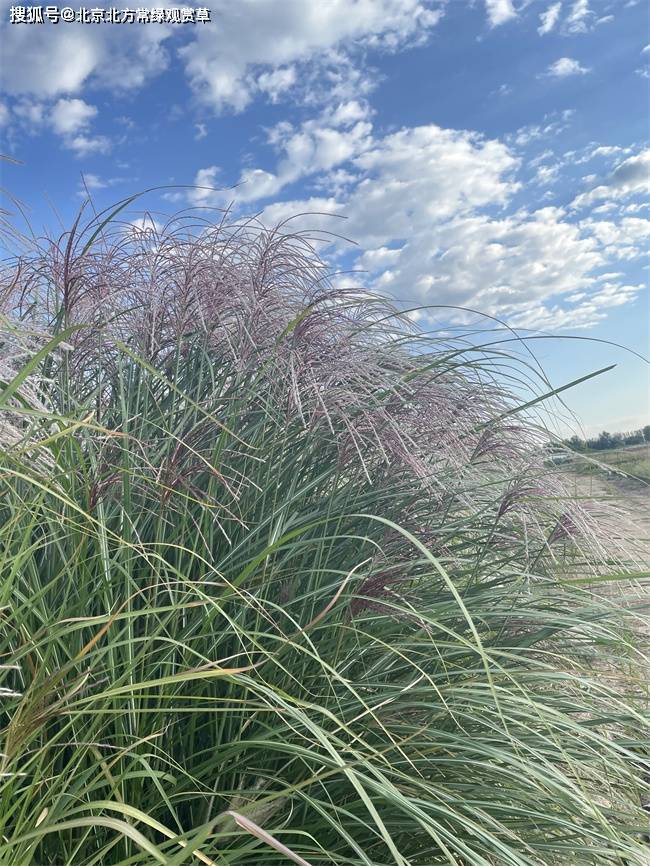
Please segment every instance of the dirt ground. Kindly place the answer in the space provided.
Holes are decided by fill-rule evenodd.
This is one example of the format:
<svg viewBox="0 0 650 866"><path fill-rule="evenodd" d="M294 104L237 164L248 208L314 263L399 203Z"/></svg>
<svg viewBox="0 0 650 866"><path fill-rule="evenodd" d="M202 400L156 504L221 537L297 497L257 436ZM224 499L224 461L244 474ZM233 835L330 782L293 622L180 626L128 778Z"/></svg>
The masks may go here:
<svg viewBox="0 0 650 866"><path fill-rule="evenodd" d="M578 495L591 497L603 501L607 501L622 507L628 512L635 527L634 539L645 551L646 564L650 569L650 484L622 476L614 473L608 474L603 473L583 475L571 473L572 481L575 485Z"/></svg>
<svg viewBox="0 0 650 866"><path fill-rule="evenodd" d="M634 539L637 543L644 570L650 571L650 484L613 473L598 473L583 475L571 472L571 479L579 496L586 496L619 505L627 511L634 525ZM644 652L648 651L647 657L648 676L650 680L650 616L645 625L641 627L638 634L639 644ZM640 861L635 861L637 866L650 866L650 847L648 855ZM648 803L646 807L650 813L650 800L643 800Z"/></svg>
<svg viewBox="0 0 650 866"><path fill-rule="evenodd" d="M603 483L614 491L614 496L620 499L631 512L635 523L640 527L641 533L638 540L644 542L648 564L650 565L650 485L640 482L615 476Z"/></svg>

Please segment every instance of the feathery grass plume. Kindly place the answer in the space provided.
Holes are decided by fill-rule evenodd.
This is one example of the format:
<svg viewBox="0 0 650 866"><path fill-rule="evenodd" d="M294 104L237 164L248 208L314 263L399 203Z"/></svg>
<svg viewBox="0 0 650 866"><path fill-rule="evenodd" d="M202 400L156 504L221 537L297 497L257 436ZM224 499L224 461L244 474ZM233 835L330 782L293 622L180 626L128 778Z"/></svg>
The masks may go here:
<svg viewBox="0 0 650 866"><path fill-rule="evenodd" d="M422 334L382 298L332 288L308 236L243 221L210 222L187 213L159 228L152 219L137 229L108 213L5 264L0 410L7 426L0 454L0 538L2 735L0 863L31 864L282 864L510 866L643 863L642 752L649 742L640 649L631 636L645 609L626 605L601 590L604 579L625 579L626 541L619 529L603 538L601 509L569 497L561 475L543 459L547 434L522 406L521 368L498 347L476 347Z"/></svg>

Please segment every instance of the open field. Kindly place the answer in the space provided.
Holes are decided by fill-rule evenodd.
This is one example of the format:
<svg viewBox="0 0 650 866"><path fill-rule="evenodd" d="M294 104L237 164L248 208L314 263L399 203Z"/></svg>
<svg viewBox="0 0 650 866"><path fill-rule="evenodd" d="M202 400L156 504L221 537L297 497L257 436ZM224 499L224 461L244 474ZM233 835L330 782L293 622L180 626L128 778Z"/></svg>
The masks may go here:
<svg viewBox="0 0 650 866"><path fill-rule="evenodd" d="M634 531L643 566L650 570L650 483L640 480L650 474L650 446L646 444L615 450L611 452L597 452L599 461L616 468L617 472L611 472L593 465L572 474L578 496L609 503L622 507L627 511L634 526ZM650 632L646 621L645 627L641 627L637 633L638 649L645 654L649 664L648 651L650 644ZM650 866L650 854L641 859L642 866ZM626 477L619 472L625 472L636 477Z"/></svg>
<svg viewBox="0 0 650 866"><path fill-rule="evenodd" d="M650 443L609 450L590 450L585 452L585 456L611 468L612 472L608 474L620 492L633 491L635 479L650 483ZM597 466L581 460L580 473L599 474L604 472ZM625 479L614 473L624 473L633 478Z"/></svg>
<svg viewBox="0 0 650 866"><path fill-rule="evenodd" d="M588 456L611 469L581 460L572 472L578 495L605 502L622 507L627 511L634 525L634 539L646 550L646 559L650 565L650 443L609 451L589 452Z"/></svg>

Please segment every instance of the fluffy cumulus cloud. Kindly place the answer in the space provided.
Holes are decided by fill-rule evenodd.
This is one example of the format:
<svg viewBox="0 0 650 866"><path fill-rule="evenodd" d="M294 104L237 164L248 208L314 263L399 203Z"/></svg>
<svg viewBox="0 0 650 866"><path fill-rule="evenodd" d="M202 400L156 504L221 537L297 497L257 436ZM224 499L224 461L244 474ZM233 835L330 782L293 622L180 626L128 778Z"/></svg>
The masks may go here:
<svg viewBox="0 0 650 866"><path fill-rule="evenodd" d="M41 24L37 27L12 27L0 21L4 49L3 86L9 96L48 99L81 95L88 84L116 90L139 88L167 68L172 58L179 56L190 86L201 101L218 110L243 111L257 96L275 103L290 96L307 101L339 100L370 92L376 80L360 59L365 48L394 51L426 42L445 11L445 0L329 0L323 3L288 0L261 3L257 0L214 0L211 23L195 28L178 28L162 24L128 27ZM488 23L492 28L519 17L512 0L483 0ZM586 0L575 0L564 16L563 29L578 33L593 17ZM549 32L557 26L562 4L554 1L541 15L540 32ZM562 57L548 72L559 77L586 71L577 61Z"/></svg>
<svg viewBox="0 0 650 866"><path fill-rule="evenodd" d="M54 104L49 113L49 124L55 133L61 136L64 146L80 157L96 153L106 153L110 147L110 142L105 136L89 134L90 124L97 114L97 108L78 98L61 98Z"/></svg>
<svg viewBox="0 0 650 866"><path fill-rule="evenodd" d="M62 145L78 157L107 153L111 147L111 141L106 136L93 133L92 124L98 114L98 108L79 98L62 97L53 102L26 97L22 97L13 101L11 108L3 104L4 111L0 111L0 126L4 125L7 129L8 139L11 140L17 131L30 136L50 131L59 137Z"/></svg>
<svg viewBox="0 0 650 866"><path fill-rule="evenodd" d="M296 127L288 122L282 122L269 131L269 140L279 157L277 165L273 171L257 168L245 168L236 181L236 197L239 202L249 202L276 196L286 187L307 176L323 172L330 172L345 162L357 157L370 146L372 127L368 119L369 113L368 107L356 100L351 100L328 108L318 118L308 120ZM193 204L220 204L233 197L232 189L217 188L219 169L216 165L199 170L195 178L196 188L189 194Z"/></svg>
<svg viewBox="0 0 650 866"><path fill-rule="evenodd" d="M578 328L587 328L606 318L608 310L632 302L643 288L640 284L622 284L618 282L609 283L604 282L595 291L579 293L580 301L571 306L564 306L560 304L551 304L531 306L510 318L510 324L517 328L527 328L555 330L563 327Z"/></svg>
<svg viewBox="0 0 650 866"><path fill-rule="evenodd" d="M1 34L4 46L3 87L9 94L35 94L40 97L55 96L61 93L76 93L98 64L100 51L92 37L78 28L70 30L47 25L37 27L3 27Z"/></svg>
<svg viewBox="0 0 650 866"><path fill-rule="evenodd" d="M544 74L547 77L561 79L578 75L583 75L589 72L589 69L581 64L578 60L567 57L561 57L550 65Z"/></svg>
<svg viewBox="0 0 650 866"><path fill-rule="evenodd" d="M245 206L264 207L264 220L270 223L307 213L293 222L296 228L324 229L344 235L359 244L357 254L342 242L331 244L328 254L345 269L352 254L352 266L361 270L357 279L413 305L454 305L499 315L522 327L589 326L604 316L608 308L631 301L641 288L612 277L611 262L637 257L648 237L649 222L634 214L617 220L590 212L578 218L575 211L553 206L521 208L514 205L523 166L516 145L485 138L467 131L443 129L433 124L376 135L367 116L361 120L362 107L344 106L298 128L285 126L270 133L278 153L275 166L247 170L238 180L247 183L226 195ZM196 180L213 187L222 175L214 165L200 173ZM614 171L612 187L633 183L634 170ZM300 190L310 186L314 192L310 197L290 198L293 183L300 179ZM206 190L199 202L222 203L226 194ZM349 116L348 125L333 129L333 115ZM332 217L345 216L343 224Z"/></svg>
<svg viewBox="0 0 650 866"><path fill-rule="evenodd" d="M81 186L83 193L96 191L105 188L110 185L109 181L93 173L84 173Z"/></svg>
<svg viewBox="0 0 650 866"><path fill-rule="evenodd" d="M81 133L72 137L64 139L64 146L73 151L76 156L83 157L95 154L103 154L108 152L111 147L111 141L105 136L98 135L92 136Z"/></svg>
<svg viewBox="0 0 650 866"><path fill-rule="evenodd" d="M581 208L591 205L596 202L605 200L609 201L619 199L633 195L650 195L650 147L620 162L609 176L594 184L591 189L577 196L572 203L573 208Z"/></svg>
<svg viewBox="0 0 650 866"><path fill-rule="evenodd" d="M295 65L282 67L260 74L257 80L258 87L264 93L268 94L272 102L277 102L289 90L296 84L297 76Z"/></svg>
<svg viewBox="0 0 650 866"><path fill-rule="evenodd" d="M60 25L46 23L35 26L10 26L5 19L0 25L0 38L3 44L2 84L5 91L12 96L30 95L41 98L78 94L87 83L91 82L118 89L140 87L150 78L164 69L169 59L163 43L172 35L172 27L163 25L124 26L68 24Z"/></svg>
<svg viewBox="0 0 650 866"><path fill-rule="evenodd" d="M511 176L519 162L502 142L490 140L468 132L444 129L434 125L399 130L379 139L353 162L358 174L345 208L353 236L368 246L382 245L399 238L408 238L435 230L450 220L472 214L478 207L504 205L518 187Z"/></svg>
<svg viewBox="0 0 650 866"><path fill-rule="evenodd" d="M61 135L72 135L87 127L90 122L97 114L96 107L88 104L82 100L77 98L66 99L62 98L53 107L50 114L51 124L55 132Z"/></svg>
<svg viewBox="0 0 650 866"><path fill-rule="evenodd" d="M587 219L582 224L584 229L591 232L605 250L611 259L620 259L635 258L639 253L639 249L647 245L650 235L650 220L643 218L626 216L617 222L599 219Z"/></svg>
<svg viewBox="0 0 650 866"><path fill-rule="evenodd" d="M486 8L489 22L492 27L498 26L516 17L516 13L511 0L485 0Z"/></svg>
<svg viewBox="0 0 650 866"><path fill-rule="evenodd" d="M377 131L368 99L377 78L367 65L368 49L391 52L427 42L446 7L444 0L273 0L213 0L213 23L196 28L51 26L3 28L6 107L0 106L0 122L32 132L50 131L77 157L107 152L112 142L96 132L98 113L83 88L138 89L176 57L205 116L189 127L196 141L206 138L215 111L243 112L257 98L271 103L298 102L305 113L293 112L266 130L266 143L239 173L229 177L216 152L198 171L188 200L195 205L235 206L240 212L263 210L268 224L306 212L293 225L321 229L353 239L357 248L326 235L326 252L336 270L359 269L358 279L409 303L482 309L524 327L589 326L604 316L607 308L630 302L641 288L618 272L647 245L650 224L637 197L649 191L650 152L593 143L581 151L557 155L552 145L572 121L572 109L557 112L497 139L431 124ZM517 19L532 21L541 36L577 35L591 30L599 21L587 0L545 0L534 7L526 0L485 0L480 6L490 29ZM589 162L593 173L569 206L551 206L567 167ZM554 80L584 75L590 70L574 57L563 56L540 75ZM121 180L86 174L80 193L105 189ZM168 197L181 201L185 193L175 192Z"/></svg>
<svg viewBox="0 0 650 866"><path fill-rule="evenodd" d="M198 96L218 109L243 110L259 92L265 93L274 98L318 67L322 84L329 92L337 87L336 77L345 67L352 78L359 72L350 62L349 53L363 46L391 50L425 40L440 17L439 3L428 0L329 0L325 3L313 3L302 0L279 0L263 5L255 0L221 0L213 4L213 23L201 28L195 40L180 49L188 76ZM303 68L308 61L310 70Z"/></svg>
<svg viewBox="0 0 650 866"><path fill-rule="evenodd" d="M3 86L9 95L50 99L81 94L87 85L116 89L139 88L166 69L174 55L180 57L188 80L199 99L219 110L243 111L256 96L275 102L298 91L304 99L342 98L370 91L374 78L357 59L365 48L393 51L425 42L445 12L445 0L328 0L322 3L288 0L261 3L257 0L216 0L211 4L212 21L195 29L162 24L126 27L42 24L36 27L9 27L4 16L0 27L4 50ZM494 28L518 16L512 0L484 0L488 24Z"/></svg>
<svg viewBox="0 0 650 866"><path fill-rule="evenodd" d="M389 280L383 282L419 303L458 304L505 316L517 313L551 296L588 287L592 281L588 276L590 270L601 263L595 240L581 237L580 229L562 220L562 213L550 207L533 213L523 212L497 219L478 213L457 217L441 224L431 231L417 231L400 249L400 254L391 268Z"/></svg>
<svg viewBox="0 0 650 866"><path fill-rule="evenodd" d="M89 195L91 196L96 192L123 184L129 178L119 177L101 176L97 174L84 171L81 175L77 190L77 195L81 198L86 199Z"/></svg>
<svg viewBox="0 0 650 866"><path fill-rule="evenodd" d="M604 284L596 273L614 259L637 256L650 226L648 220L623 220L621 225L590 220L583 224L568 221L562 208L546 207L531 211L523 210L497 217L479 212L460 214L433 227L414 228L406 241L376 229L369 240L383 244L369 250L358 263L369 269L382 287L396 296L421 304L450 304L483 311L504 318L521 327L590 326L606 315L606 308L630 301L642 286L625 286L615 281ZM353 223L345 230L356 238Z"/></svg>

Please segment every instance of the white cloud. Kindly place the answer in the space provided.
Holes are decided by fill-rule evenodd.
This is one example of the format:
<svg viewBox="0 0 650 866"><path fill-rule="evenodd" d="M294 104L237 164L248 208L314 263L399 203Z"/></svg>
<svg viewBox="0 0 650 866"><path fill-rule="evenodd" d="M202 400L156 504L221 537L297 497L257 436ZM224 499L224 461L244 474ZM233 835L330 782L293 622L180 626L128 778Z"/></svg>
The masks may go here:
<svg viewBox="0 0 650 866"><path fill-rule="evenodd" d="M616 259L628 259L638 257L643 251L650 236L650 220L639 217L630 217L626 216L617 223L612 221L588 219L581 222L581 227L592 234L606 250L608 255Z"/></svg>
<svg viewBox="0 0 650 866"><path fill-rule="evenodd" d="M6 104L0 102L0 128L9 124L10 118L10 113L9 109Z"/></svg>
<svg viewBox="0 0 650 866"><path fill-rule="evenodd" d="M621 416L609 419L606 424L607 430L613 433L619 432L626 433L630 431L640 429L648 423L648 416L650 412L650 404L647 399L640 406L641 411L634 415ZM603 422L601 416L595 424L584 424L579 432L579 436L589 438L596 437L602 432ZM576 433L575 426L568 426L566 429L566 438Z"/></svg>
<svg viewBox="0 0 650 866"><path fill-rule="evenodd" d="M173 25L149 24L134 27L126 26L113 28L115 32L119 31L119 36L113 35L106 38L103 42L100 62L93 77L98 83L113 90L128 90L140 88L148 81L165 70L169 62L169 54L165 48L165 43L179 30L174 30Z"/></svg>
<svg viewBox="0 0 650 866"><path fill-rule="evenodd" d="M513 143L518 147L524 147L532 142L551 138L558 135L568 129L574 114L574 110L567 109L559 113L553 113L545 115L541 124L532 124L521 127L512 134L506 136L506 140L509 144Z"/></svg>
<svg viewBox="0 0 650 866"><path fill-rule="evenodd" d="M195 133L194 137L196 141L201 140L208 136L207 125L204 123L195 123Z"/></svg>
<svg viewBox="0 0 650 866"><path fill-rule="evenodd" d="M405 245L399 269L395 268L395 284L399 293L407 290L407 285L415 287L422 301L460 304L503 316L510 316L555 295L589 287L593 282L589 272L602 262L595 241L582 236L578 228L564 220L562 212L551 207L533 213L523 212L501 218L492 218L484 214L469 215L450 221L429 235L422 231Z"/></svg>
<svg viewBox="0 0 650 866"><path fill-rule="evenodd" d="M275 172L260 168L247 168L242 171L236 183L238 201L245 202L269 198L278 195L283 188L307 176L332 170L357 156L370 146L371 124L364 120L353 121L355 117L365 116L366 112L359 102L339 104L335 109L324 112L319 118L307 121L297 128L286 122L279 124L269 132L269 139L280 156ZM221 204L233 194L229 191L192 190L190 200L194 203L204 203ZM199 171L195 179L195 186L213 186L217 175L217 167L213 166Z"/></svg>
<svg viewBox="0 0 650 866"><path fill-rule="evenodd" d="M0 27L0 38L3 44L2 78L4 91L12 95L28 94L42 98L52 98L61 95L78 93L89 80L119 89L141 86L148 78L164 69L168 59L162 43L172 35L172 30L164 25L121 26L69 24L61 25L44 24L34 27L5 25Z"/></svg>
<svg viewBox="0 0 650 866"><path fill-rule="evenodd" d="M565 78L571 76L587 74L590 70L586 67L582 66L579 61L568 57L562 57L550 65L544 75L549 77L558 78Z"/></svg>
<svg viewBox="0 0 650 866"><path fill-rule="evenodd" d="M64 146L74 152L76 156L81 157L88 156L94 154L106 154L111 148L111 141L104 135L93 136L82 133L74 136L64 138Z"/></svg>
<svg viewBox="0 0 650 866"><path fill-rule="evenodd" d="M612 145L596 145L590 149L582 156L574 160L575 164L582 164L597 158L610 157L619 154L629 152L631 148L624 148L620 146Z"/></svg>
<svg viewBox="0 0 650 866"><path fill-rule="evenodd" d="M20 99L13 107L13 114L26 129L30 133L35 133L43 125L45 118L45 107L43 103L26 99Z"/></svg>
<svg viewBox="0 0 650 866"><path fill-rule="evenodd" d="M218 167L214 166L209 166L198 171L194 180L194 188L190 191L189 199L192 204L197 206L208 205L212 203L215 193L222 188L217 182L219 171Z"/></svg>
<svg viewBox="0 0 650 866"><path fill-rule="evenodd" d="M77 98L66 99L62 98L54 105L50 112L50 123L56 133L63 136L72 134L86 128L90 122L97 114L97 108Z"/></svg>
<svg viewBox="0 0 650 866"><path fill-rule="evenodd" d="M377 140L353 162L361 175L345 210L356 237L362 237L365 244L384 245L392 238L408 237L414 232L426 231L462 214L468 214L483 206L505 204L518 187L510 175L519 165L518 159L500 141L485 139L471 132L443 129L433 124L399 131Z"/></svg>
<svg viewBox="0 0 650 866"><path fill-rule="evenodd" d="M650 201L645 201L643 202L634 202L624 206L622 209L624 213L637 213L642 210L650 209ZM606 207L615 208L617 206L610 202ZM599 209L595 208L593 212Z"/></svg>
<svg viewBox="0 0 650 866"><path fill-rule="evenodd" d="M381 246L374 249L367 250L357 259L357 264L360 268L374 272L381 272L390 267L398 263L401 253L400 248L392 248Z"/></svg>
<svg viewBox="0 0 650 866"><path fill-rule="evenodd" d="M324 115L332 126L347 126L361 120L365 120L369 118L371 112L368 105L356 99L352 99L338 104L327 112Z"/></svg>
<svg viewBox="0 0 650 866"><path fill-rule="evenodd" d="M42 99L79 95L87 84L119 89L138 88L168 66L172 43L177 49L197 98L218 109L241 111L257 96L276 102L290 95L303 101L325 103L361 97L376 85L378 75L358 61L367 48L391 51L426 42L444 12L443 0L329 0L325 3L309 3L304 0L274 0L273 4L250 0L233 3L218 0L213 5L213 22L195 29L174 28L168 25L123 27L44 24L38 28L2 27L4 49L3 76L5 88L10 95L32 95ZM518 16L513 0L484 0L490 26L494 27ZM542 15L540 33L555 28L561 4L555 1ZM585 0L576 0L568 18L574 28L590 16ZM582 67L566 68L561 60L552 75L582 71Z"/></svg>
<svg viewBox="0 0 650 866"><path fill-rule="evenodd" d="M90 192L105 188L109 186L109 182L97 175L92 173L83 173L82 180L80 187L84 195L86 191Z"/></svg>
<svg viewBox="0 0 650 866"><path fill-rule="evenodd" d="M469 132L443 129L434 125L403 129L382 138L373 138L369 124L358 123L348 131L350 137L331 141L325 146L315 138L305 143L302 132L291 137L291 142L299 138L299 147L284 150L285 154L293 151L296 164L312 166L319 163L327 173L327 166L347 161L350 168L344 203L346 216L355 236L367 246L381 245L394 237L403 237L415 230L420 231L483 205L504 203L518 187L507 175L520 165L515 156L501 143ZM340 204L331 197L312 201L320 211L335 212Z"/></svg>
<svg viewBox="0 0 650 866"><path fill-rule="evenodd" d="M514 209L521 162L518 149L565 129L570 115L557 114L500 142L468 131L443 129L433 124L378 134L372 127L372 113L364 97L373 83L371 74L358 62L359 51L374 47L391 50L425 41L438 18L430 0L332 0L323 4L291 0L262 4L249 0L233 4L218 0L214 16L218 26L195 30L180 54L198 96L217 109L242 109L258 96L272 102L290 96L321 105L319 116L299 123L280 122L267 132L268 157L242 170L238 177L227 177L216 163L199 170L190 199L196 205L273 202L264 210L269 223L303 210L346 215L343 225L320 216L309 217L306 224L343 233L361 244L353 264L368 271L373 285L415 302L460 304L498 313L526 326L587 325L600 319L606 307L628 302L639 289L620 278L597 276L612 261L634 257L647 235L647 222L629 214L612 215L608 199L625 196L625 174L593 182L582 206L596 205L583 219L558 207ZM134 67L126 68L126 53L95 28L85 39L91 61L65 73L52 67L46 102L24 98L17 104L25 123L49 124L68 148L81 155L106 151L111 142L91 132L97 108L72 95L87 81L136 86L166 63L162 36L132 43ZM541 184L553 184L561 167L549 154L527 161L526 170ZM517 16L511 0L485 2L492 27ZM588 72L578 61L566 57L554 62L546 74L559 78ZM539 32L557 32L563 4L546 1ZM572 3L569 20L589 22L588 4ZM111 183L96 175L86 175L88 189L102 189ZM615 156L614 149L598 146L589 158ZM206 123L196 123L196 139L205 137ZM331 256L343 258L343 245L334 244ZM292 194L293 201L277 201Z"/></svg>
<svg viewBox="0 0 650 866"><path fill-rule="evenodd" d="M589 9L589 0L575 0L563 27L567 33L583 33L588 31L594 13Z"/></svg>
<svg viewBox="0 0 650 866"><path fill-rule="evenodd" d="M296 66L307 65L312 69L319 68L319 87L329 95L342 85L337 76L352 77L359 90L359 72L350 61L350 52L366 47L394 50L407 44L418 44L425 40L442 14L427 0L329 0L325 3L312 3L301 0L276 0L271 4L261 4L255 0L240 0L236 3L216 3L212 24L202 26L194 40L180 49L188 76L198 96L218 109L243 110L260 91L273 97L292 85L301 72Z"/></svg>
<svg viewBox="0 0 650 866"><path fill-rule="evenodd" d="M641 51L642 54L650 53L650 44L647 44Z"/></svg>
<svg viewBox="0 0 650 866"><path fill-rule="evenodd" d="M643 287L642 285L612 284L604 283L601 288L590 293L579 293L576 303L570 306L559 304L546 305L540 304L531 307L511 317L509 322L516 328L532 328L540 330L557 330L563 328L589 328L606 318L608 309L633 302Z"/></svg>
<svg viewBox="0 0 650 866"><path fill-rule="evenodd" d="M261 91L267 94L274 103L296 83L297 76L295 66L289 66L262 73L257 80L257 85Z"/></svg>
<svg viewBox="0 0 650 866"><path fill-rule="evenodd" d="M581 208L603 200L613 200L636 194L650 194L650 147L636 155L629 157L617 166L610 176L595 186L590 190L577 196L572 203L572 208Z"/></svg>
<svg viewBox="0 0 650 866"><path fill-rule="evenodd" d="M353 265L368 273L345 278L347 285L364 283L410 304L447 304L478 309L503 317L522 327L587 327L605 318L607 309L633 300L641 287L627 283L607 265L638 256L646 241L650 222L637 217L591 214L577 222L573 213L555 206L511 211L513 198L518 189L517 173L523 166L511 146L464 131L448 130L432 125L403 129L381 137L368 132L362 147L335 170L345 173L345 182L334 190L330 172L323 170L320 186L327 194L269 204L262 214L269 224L302 213L292 224L297 228L334 231L354 240L360 247ZM280 173L277 169L257 179L257 190L265 193L274 186ZM554 179L558 166L537 164L547 183ZM335 241L332 254L336 260L350 249ZM342 224L323 214L345 216ZM296 130L283 129L284 137L299 134ZM279 146L280 162L286 153Z"/></svg>
<svg viewBox="0 0 650 866"><path fill-rule="evenodd" d="M542 163L547 162L555 156L553 149L548 148L543 151L534 157L528 159L527 162L530 167L534 168L539 167Z"/></svg>
<svg viewBox="0 0 650 866"><path fill-rule="evenodd" d="M555 27L559 19L562 3L560 2L555 2L548 6L546 10L540 14L540 25L537 32L541 35L549 34Z"/></svg>
<svg viewBox="0 0 650 866"><path fill-rule="evenodd" d="M49 124L53 131L62 138L64 147L74 152L76 156L82 157L98 153L106 153L110 148L110 142L107 136L90 134L89 128L92 121L97 115L97 108L78 98L60 98L51 109L48 116Z"/></svg>
<svg viewBox="0 0 650 866"><path fill-rule="evenodd" d="M517 14L514 8L511 0L485 0L486 9L490 26L494 27L502 24L516 17Z"/></svg>
<svg viewBox="0 0 650 866"><path fill-rule="evenodd" d="M13 104L11 113L7 112L7 120L13 121L13 126L21 129L29 135L35 135L45 129L49 129L61 138L63 146L77 156L82 157L96 153L107 153L111 147L111 142L105 135L93 135L90 129L91 123L98 114L97 108L78 98L61 98L51 105L44 101L22 97Z"/></svg>
<svg viewBox="0 0 650 866"><path fill-rule="evenodd" d="M535 176L535 183L542 185L549 185L555 183L558 178L561 165L557 163L550 165L540 165Z"/></svg>
<svg viewBox="0 0 650 866"><path fill-rule="evenodd" d="M153 216L147 213L141 217L131 221L130 225L132 233L137 236L145 235L146 236L152 234L157 235L161 233L164 228L163 224L153 218Z"/></svg>
<svg viewBox="0 0 650 866"><path fill-rule="evenodd" d="M99 52L94 42L80 28L72 29L42 25L42 27L5 27L2 32L4 46L3 87L7 92L15 95L28 93L46 97L68 92L76 92L98 64Z"/></svg>
<svg viewBox="0 0 650 866"><path fill-rule="evenodd" d="M126 182L129 179L122 177L103 177L93 173L83 172L78 186L77 193L81 198L85 198L94 192L112 187Z"/></svg>

